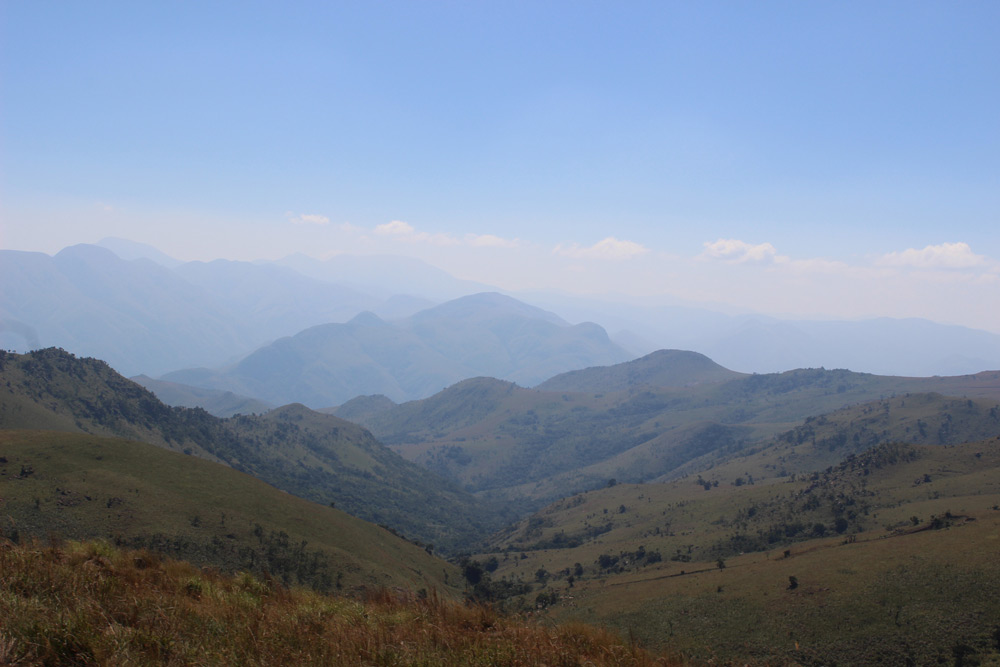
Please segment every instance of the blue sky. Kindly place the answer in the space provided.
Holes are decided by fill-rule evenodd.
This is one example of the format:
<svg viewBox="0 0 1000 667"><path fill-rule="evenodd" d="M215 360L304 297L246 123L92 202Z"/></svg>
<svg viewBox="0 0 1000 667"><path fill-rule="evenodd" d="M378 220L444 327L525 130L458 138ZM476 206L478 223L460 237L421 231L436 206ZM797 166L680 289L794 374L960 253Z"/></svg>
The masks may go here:
<svg viewBox="0 0 1000 667"><path fill-rule="evenodd" d="M38 2L0 3L0 247L53 253L67 245L114 235L152 244L181 259L274 258L296 251L323 257L339 252L412 254L466 277L506 287L604 291L732 304L773 313L818 317L913 316L1000 330L1000 39L1000 4L989 2L296 2Z"/></svg>

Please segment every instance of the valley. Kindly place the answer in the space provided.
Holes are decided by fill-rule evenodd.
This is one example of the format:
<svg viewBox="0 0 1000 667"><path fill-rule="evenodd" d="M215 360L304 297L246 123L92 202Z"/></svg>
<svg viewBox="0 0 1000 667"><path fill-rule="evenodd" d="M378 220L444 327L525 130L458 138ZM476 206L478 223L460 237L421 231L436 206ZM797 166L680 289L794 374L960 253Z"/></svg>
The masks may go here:
<svg viewBox="0 0 1000 667"><path fill-rule="evenodd" d="M617 667L1000 667L1000 66L1000 2L879 2L183 2L4 2L0 6L0 666Z"/></svg>
<svg viewBox="0 0 1000 667"><path fill-rule="evenodd" d="M210 299L229 299L258 319L222 345L238 354L227 361L128 379L103 360L52 347L0 356L0 543L39 564L52 553L80 568L130 555L136 563L178 558L220 579L198 579L201 589L250 585L328 600L384 601L414 630L421 614L439 613L461 599L490 618L482 628L465 623L453 639L468 656L481 631L531 633L545 627L580 628L616 664L826 664L833 655L846 664L984 663L1000 658L995 623L1000 582L995 573L1000 523L1000 370L929 377L884 375L837 368L797 368L773 373L737 372L696 351L664 348L638 357L619 345L596 323L574 323L503 294L484 292L437 303L415 298L370 298L354 287L325 287L288 267L222 263L153 268L161 287L183 278L191 306L211 308ZM69 249L56 263L80 280L95 269L122 309L121 290L110 275L123 267L96 248ZM320 300L334 300L344 311L371 306L341 322L319 322L249 347L282 321L299 328ZM301 302L275 309L264 302L280 298L285 284L310 292ZM128 268L141 292L149 266L136 259ZM26 656L59 651L12 643ZM238 288L242 283L260 291L256 302ZM89 645L110 652L95 630ZM315 276L334 268L304 263Z"/></svg>
<svg viewBox="0 0 1000 667"><path fill-rule="evenodd" d="M1 532L8 541L104 539L120 548L141 548L230 572L245 571L276 577L285 584L354 595L375 589L431 590L555 622L597 624L681 662L811 663L835 654L852 664L940 661L955 656L1000 656L989 620L998 614L995 563L1000 532L1000 372L933 378L888 377L809 368L771 375L736 374L693 352L663 351L626 363L557 375L532 390L494 378L466 379L427 399L398 404L385 397L359 397L326 414L295 403L256 414L217 418L198 408L169 407L101 362L51 349L0 356L0 484L7 521Z"/></svg>

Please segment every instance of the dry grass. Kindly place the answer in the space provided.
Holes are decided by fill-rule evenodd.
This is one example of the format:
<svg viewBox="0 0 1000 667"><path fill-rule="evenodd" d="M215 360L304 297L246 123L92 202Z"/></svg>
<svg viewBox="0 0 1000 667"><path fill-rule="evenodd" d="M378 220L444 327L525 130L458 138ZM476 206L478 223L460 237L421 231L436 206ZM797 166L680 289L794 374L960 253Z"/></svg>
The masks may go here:
<svg viewBox="0 0 1000 667"><path fill-rule="evenodd" d="M248 665L311 664L338 665L647 665L672 664L625 642L610 632L581 624L553 626L500 614L488 607L468 606L431 595L421 596L381 589L360 600L289 588L246 574L229 576L160 557L148 551L120 551L97 541L59 545L0 545L0 664L191 665L241 664Z"/></svg>

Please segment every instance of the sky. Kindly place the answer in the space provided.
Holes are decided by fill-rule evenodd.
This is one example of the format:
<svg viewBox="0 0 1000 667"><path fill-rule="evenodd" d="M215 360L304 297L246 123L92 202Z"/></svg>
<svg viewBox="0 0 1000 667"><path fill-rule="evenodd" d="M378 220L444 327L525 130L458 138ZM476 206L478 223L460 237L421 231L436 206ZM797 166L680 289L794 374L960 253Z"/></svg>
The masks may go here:
<svg viewBox="0 0 1000 667"><path fill-rule="evenodd" d="M1000 2L588 2L446 2L56 2L0 2L0 248L55 253L66 246L113 236L150 244L179 259L275 259L297 251L322 259L339 253L407 255L423 259L456 275L511 290L547 289L734 307L782 316L810 318L921 317L1000 333Z"/></svg>

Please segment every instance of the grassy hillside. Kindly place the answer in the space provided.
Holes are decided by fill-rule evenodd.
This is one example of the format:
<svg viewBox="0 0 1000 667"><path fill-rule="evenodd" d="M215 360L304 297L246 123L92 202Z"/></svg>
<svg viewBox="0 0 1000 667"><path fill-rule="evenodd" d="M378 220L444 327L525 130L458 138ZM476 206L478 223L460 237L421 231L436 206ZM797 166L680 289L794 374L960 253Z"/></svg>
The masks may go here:
<svg viewBox="0 0 1000 667"><path fill-rule="evenodd" d="M546 583L546 588L531 594L554 617L606 624L634 634L650 647L669 647L700 659L809 664L913 664L1000 659L996 620L1000 615L1000 579L996 575L997 544L1000 539L1000 438L954 446L883 444L821 472L780 480L713 480L707 475L663 484L617 485L561 500L497 537L493 551L478 558L496 558L496 576L519 576Z"/></svg>
<svg viewBox="0 0 1000 667"><path fill-rule="evenodd" d="M742 453L715 462L704 456L680 471L709 469L708 475L715 479L730 481L739 477L763 479L821 470L838 463L848 456L858 454L883 442L906 442L918 444L952 445L985 439L1000 433L1000 400L957 398L934 393L907 393L898 396L847 407L830 413L808 418L800 425Z"/></svg>
<svg viewBox="0 0 1000 667"><path fill-rule="evenodd" d="M914 378L884 377L841 370L803 369L779 374L741 376L717 382L708 381L717 371L707 360L681 355L682 367L693 360L710 371L705 382L686 387L649 385L650 381L671 382L669 373L660 372L679 357L654 354L635 362L582 372L580 384L594 390L603 380L610 390L581 392L531 390L489 379L466 380L432 397L358 416L379 438L407 458L458 481L479 494L512 502L543 503L585 489L598 487L610 480L637 482L682 475L758 449L775 436L790 430L807 418L868 401L920 391L1000 401L1000 372L950 378ZM874 438L865 436L865 446L903 436L879 427ZM974 433L955 426L955 433L979 438L997 432L985 428ZM842 450L827 466L850 453ZM568 382L578 375L569 375L559 382Z"/></svg>
<svg viewBox="0 0 1000 667"><path fill-rule="evenodd" d="M455 568L431 556L425 549L341 511L297 498L229 467L138 442L79 434L38 431L0 430L0 494L3 518L0 535L15 542L35 538L103 539L124 545L146 548L231 571L242 569L271 574L283 581L323 589L394 586L412 589L435 587L444 591L457 582Z"/></svg>
<svg viewBox="0 0 1000 667"><path fill-rule="evenodd" d="M383 592L358 600L287 589L246 574L230 578L180 562L151 557L149 553L114 549L99 543L75 543L56 548L22 547L0 549L0 664L83 664L106 665L143 664L391 665L518 666L541 665L613 665L638 667L673 664L627 644L610 633L577 623L555 627L500 615L489 609L445 601L433 594L422 599Z"/></svg>
<svg viewBox="0 0 1000 667"><path fill-rule="evenodd" d="M169 408L140 386L118 375L101 361L77 358L61 350L47 349L24 355L0 353L0 428L46 429L130 438L220 462L253 475L288 492L325 504L333 503L356 516L387 525L409 537L446 550L473 542L500 525L503 516L452 483L407 461L380 444L366 430L336 417L315 413L301 406L288 406L264 415L218 419L199 409Z"/></svg>

